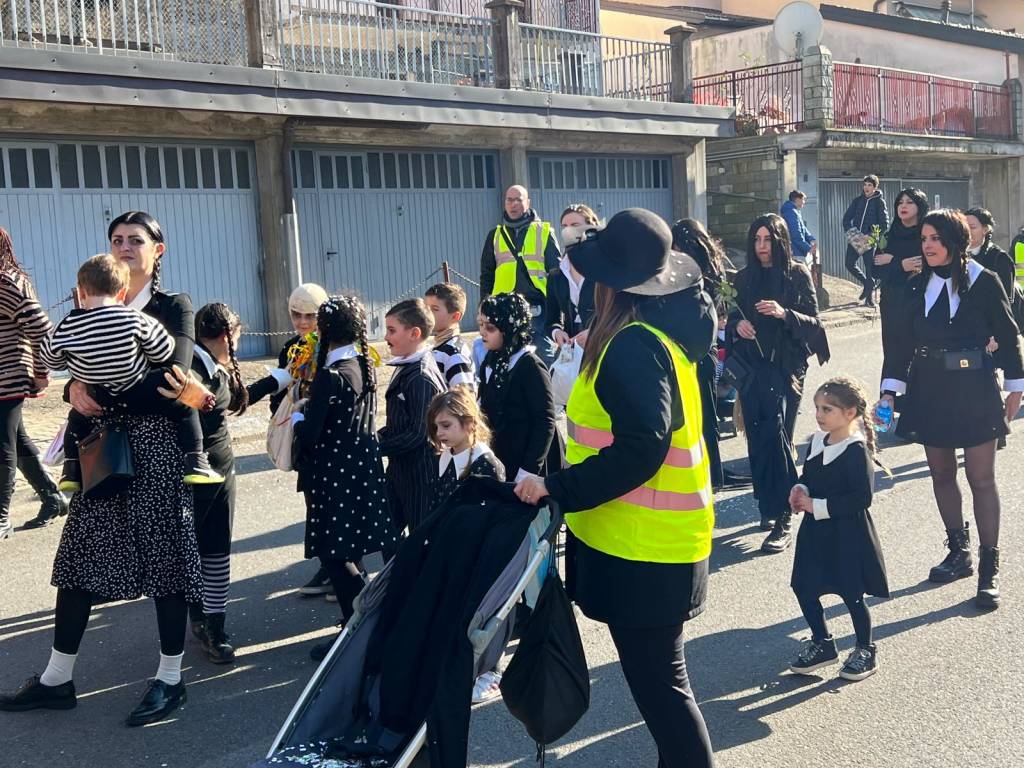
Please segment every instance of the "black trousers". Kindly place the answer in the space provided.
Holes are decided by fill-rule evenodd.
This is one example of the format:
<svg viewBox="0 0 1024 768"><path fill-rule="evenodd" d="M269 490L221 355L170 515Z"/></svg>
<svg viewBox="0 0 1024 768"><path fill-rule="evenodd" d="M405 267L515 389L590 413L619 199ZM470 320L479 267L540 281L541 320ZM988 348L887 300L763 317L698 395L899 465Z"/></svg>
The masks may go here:
<svg viewBox="0 0 1024 768"><path fill-rule="evenodd" d="M864 288L866 292L869 286L873 288L874 284L873 273L873 262L875 251L873 248L868 250L863 254L859 254L852 246L848 245L845 258L845 265L847 269ZM863 270L858 263L858 262L863 262Z"/></svg>
<svg viewBox="0 0 1024 768"><path fill-rule="evenodd" d="M23 423L22 414L23 398L0 400L0 519L7 519L14 491L19 457L38 457L38 450L27 434Z"/></svg>
<svg viewBox="0 0 1024 768"><path fill-rule="evenodd" d="M343 618L347 621L353 616L353 601L359 594L364 586L364 581L357 566L346 561L333 559L321 559L322 566L327 572L332 583Z"/></svg>
<svg viewBox="0 0 1024 768"><path fill-rule="evenodd" d="M796 420L799 412L799 409L802 398L806 374L798 377L796 390L793 386L787 385L784 404L784 424L787 436L791 445L793 442Z"/></svg>
<svg viewBox="0 0 1024 768"><path fill-rule="evenodd" d="M99 404L114 414L121 413L164 415L176 423L178 436L178 443L184 453L200 453L203 449L203 436L198 411L177 401L163 397L156 389L167 387L164 377L164 369L157 369L150 372L141 382L121 393L113 394L101 387L89 388ZM93 430L93 420L71 409L68 414L68 426L65 441L65 459L78 459L78 442Z"/></svg>
<svg viewBox="0 0 1024 768"><path fill-rule="evenodd" d="M706 725L689 685L684 655L683 624L664 627L638 629L609 626L612 639L616 646L624 674L634 699L656 743L659 754L658 768L709 768L714 765L713 752Z"/></svg>
<svg viewBox="0 0 1024 768"><path fill-rule="evenodd" d="M724 476L719 444L720 435L718 423L716 392L714 380L716 364L716 358L713 351L697 360L697 378L701 397L702 411L702 430L709 461L712 486L716 488L721 487L724 483Z"/></svg>

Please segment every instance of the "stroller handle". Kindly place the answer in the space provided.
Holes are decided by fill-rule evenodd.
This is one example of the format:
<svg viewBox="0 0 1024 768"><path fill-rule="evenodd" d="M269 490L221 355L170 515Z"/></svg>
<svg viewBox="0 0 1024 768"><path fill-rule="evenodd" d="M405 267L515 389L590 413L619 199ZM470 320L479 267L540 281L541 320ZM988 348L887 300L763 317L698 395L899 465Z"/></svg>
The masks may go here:
<svg viewBox="0 0 1024 768"><path fill-rule="evenodd" d="M559 506L554 500L548 497L545 504L549 509L551 516L551 521L543 534L537 547L509 597L498 612L488 623L488 628L492 629L499 623L505 621L519 600L526 588L548 556L554 551L554 541L560 529L564 519Z"/></svg>
<svg viewBox="0 0 1024 768"><path fill-rule="evenodd" d="M549 496L545 497L545 506L547 506L551 514L551 521L541 538L551 542L560 530L564 521L564 517L559 503Z"/></svg>

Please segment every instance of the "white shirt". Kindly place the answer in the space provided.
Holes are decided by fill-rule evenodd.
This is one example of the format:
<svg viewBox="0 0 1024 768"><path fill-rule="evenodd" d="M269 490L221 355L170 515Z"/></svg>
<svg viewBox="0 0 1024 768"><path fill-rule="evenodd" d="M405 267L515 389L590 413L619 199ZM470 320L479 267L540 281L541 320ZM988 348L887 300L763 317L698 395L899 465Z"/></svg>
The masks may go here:
<svg viewBox="0 0 1024 768"><path fill-rule="evenodd" d="M152 287L152 281L149 281L128 305L129 308L141 311L146 307L152 298L153 294Z"/></svg>
<svg viewBox="0 0 1024 768"><path fill-rule="evenodd" d="M218 362L202 347L197 343L194 348L194 353L202 362L208 374L211 378L219 371L227 374L227 370Z"/></svg>
<svg viewBox="0 0 1024 768"><path fill-rule="evenodd" d="M845 439L835 444L826 444L827 432L819 431L812 436L811 447L806 460L809 461L819 455L823 455L823 465L828 465L844 452L848 446L857 443L864 443L866 438L859 432L855 432ZM826 499L812 498L812 514L816 520L830 519ZM796 488L801 488L803 492L809 495L809 490L805 484L797 484Z"/></svg>
<svg viewBox="0 0 1024 768"><path fill-rule="evenodd" d="M329 352L325 360L325 367L329 366L336 362L347 359L351 359L358 356L358 352L354 344L350 344L345 346L339 347Z"/></svg>
<svg viewBox="0 0 1024 768"><path fill-rule="evenodd" d="M430 349L425 346L417 351L408 355L394 357L387 361L387 365L400 365L419 361Z"/></svg>
<svg viewBox="0 0 1024 768"><path fill-rule="evenodd" d="M438 477L440 477L444 475L450 463L454 462L454 468L457 477L461 477L468 466L482 456L489 455L493 456L493 452L486 444L478 443L456 454L452 454L450 448L446 448L442 453L439 459Z"/></svg>

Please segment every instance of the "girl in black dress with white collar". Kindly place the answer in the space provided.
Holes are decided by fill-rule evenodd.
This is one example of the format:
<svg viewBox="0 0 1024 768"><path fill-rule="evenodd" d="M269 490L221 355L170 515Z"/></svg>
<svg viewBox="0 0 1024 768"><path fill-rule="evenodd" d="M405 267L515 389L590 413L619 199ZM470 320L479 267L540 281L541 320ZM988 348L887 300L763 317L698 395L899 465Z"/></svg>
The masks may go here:
<svg viewBox="0 0 1024 768"><path fill-rule="evenodd" d="M841 596L849 610L857 638L856 645L839 673L844 679L859 681L877 672L871 620L864 594L888 597L888 582L879 542L869 511L872 499L874 435L866 420L867 398L859 384L847 378L834 378L822 385L814 396L816 420L821 431L813 435L799 484L790 491L790 508L805 514L799 530L791 584L812 633L811 641L789 668L793 673L808 674L839 660L835 640L827 631L820 596L831 593Z"/></svg>
<svg viewBox="0 0 1024 768"><path fill-rule="evenodd" d="M976 601L980 607L995 608L999 603L999 529L1000 505L994 474L997 440L1009 433L1009 423L1019 411L1024 383L1024 361L1006 293L998 277L968 257L969 227L963 213L945 208L928 214L922 223L923 271L908 287L905 326L909 332L900 336L898 345L884 363L881 401L892 405L894 394L905 393L896 435L924 445L937 504L947 532L948 556L929 573L931 582L948 582L974 574L967 524L963 521L961 493L957 481L957 448L962 448L980 542L979 580ZM1005 404L1000 394L997 369L1004 372ZM992 338L999 346L993 353L985 349Z"/></svg>

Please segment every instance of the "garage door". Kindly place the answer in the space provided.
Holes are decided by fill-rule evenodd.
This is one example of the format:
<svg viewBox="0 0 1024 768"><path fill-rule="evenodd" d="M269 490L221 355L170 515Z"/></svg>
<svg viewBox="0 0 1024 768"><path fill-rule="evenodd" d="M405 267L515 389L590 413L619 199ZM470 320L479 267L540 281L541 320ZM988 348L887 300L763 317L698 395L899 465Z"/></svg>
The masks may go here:
<svg viewBox="0 0 1024 768"><path fill-rule="evenodd" d="M672 223L672 197L670 160L664 157L531 155L529 159L529 182L532 203L544 218L557 224L557 217L571 203L586 203L606 220L622 209L633 207L647 208L662 216L668 223Z"/></svg>
<svg viewBox="0 0 1024 768"><path fill-rule="evenodd" d="M67 143L0 143L0 224L11 231L18 257L30 272L45 307L54 304L71 292L79 264L91 255L107 250L106 229L110 220L126 210L146 210L156 217L164 228L167 247L161 282L171 290L190 293L196 307L210 301L224 301L234 308L250 328L265 328L266 317L261 275L261 256L253 159L249 147L182 144L120 143L98 141ZM265 353L265 342L255 337L244 337L239 352L248 356ZM67 312L68 304L51 312L54 321Z"/></svg>
<svg viewBox="0 0 1024 768"><path fill-rule="evenodd" d="M474 281L478 280L480 253L486 234L495 224L501 208L496 178L496 157L492 153L437 151L364 151L347 148L297 149L293 156L293 182L298 212L303 279L323 284L329 291L354 291L366 302L372 318L371 336L383 336L383 314L395 299L421 295L425 287L440 280L439 268L443 260ZM466 287L470 307L475 307L480 297L477 287L453 273L452 279Z"/></svg>

